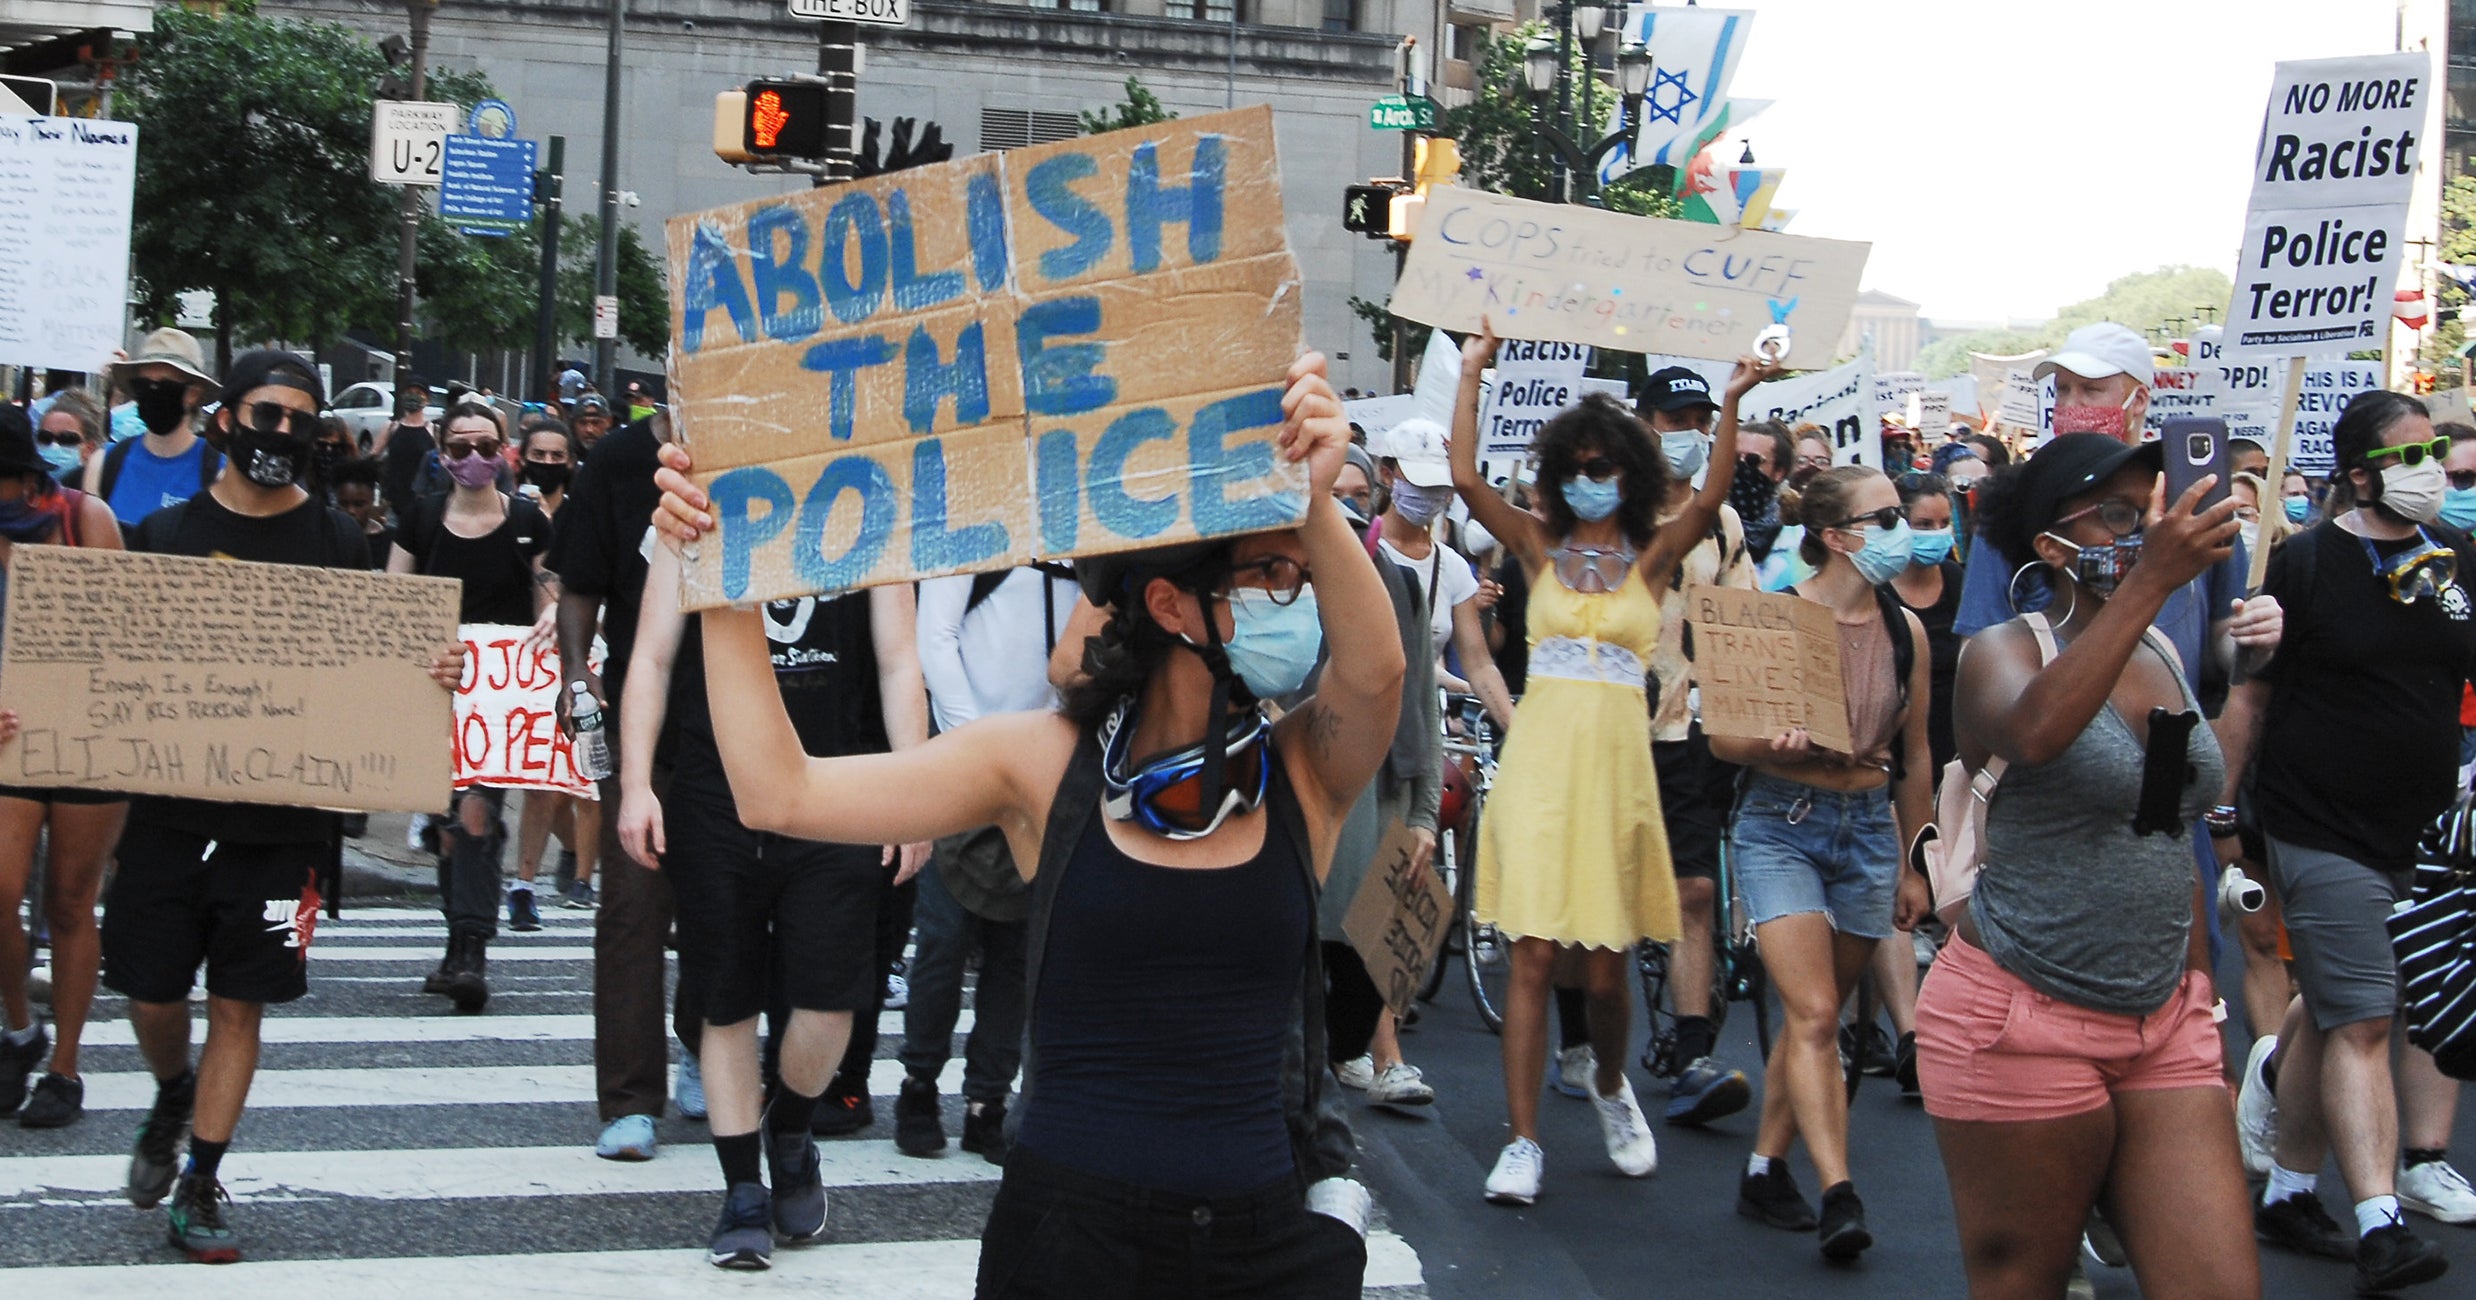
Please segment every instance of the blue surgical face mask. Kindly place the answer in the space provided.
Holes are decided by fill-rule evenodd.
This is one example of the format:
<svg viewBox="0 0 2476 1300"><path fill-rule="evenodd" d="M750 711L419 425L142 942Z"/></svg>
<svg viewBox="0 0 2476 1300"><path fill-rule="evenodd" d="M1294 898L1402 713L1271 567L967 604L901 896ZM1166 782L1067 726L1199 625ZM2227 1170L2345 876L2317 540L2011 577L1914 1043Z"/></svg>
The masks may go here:
<svg viewBox="0 0 2476 1300"><path fill-rule="evenodd" d="M2442 522L2464 531L2476 528L2476 489L2459 489L2454 487L2446 489L2440 515Z"/></svg>
<svg viewBox="0 0 2476 1300"><path fill-rule="evenodd" d="M2301 496L2283 498L2282 507L2289 521L2300 524L2309 518L2310 503L2308 498Z"/></svg>
<svg viewBox="0 0 2476 1300"><path fill-rule="evenodd" d="M1233 633L1223 648L1231 668L1258 699L1271 700L1299 690L1317 663L1323 644L1319 610L1312 586L1305 586L1293 603L1285 606L1274 603L1272 592L1254 588L1233 588L1228 597L1233 616Z"/></svg>
<svg viewBox="0 0 2476 1300"><path fill-rule="evenodd" d="M39 446L40 457L55 471L55 477L76 470L81 463L79 446L44 443Z"/></svg>
<svg viewBox="0 0 2476 1300"><path fill-rule="evenodd" d="M1953 530L1948 528L1913 531L1910 564L1929 568L1940 564L1952 554L1955 536Z"/></svg>
<svg viewBox="0 0 2476 1300"><path fill-rule="evenodd" d="M1865 542L1862 548L1848 557L1866 583L1878 585L1889 581L1908 566L1912 553L1915 535L1904 520L1889 530L1870 526L1864 529Z"/></svg>
<svg viewBox="0 0 2476 1300"><path fill-rule="evenodd" d="M1681 479L1689 479L1706 464L1709 442L1699 431L1688 430L1683 432L1663 433L1659 435L1661 451L1672 473Z"/></svg>
<svg viewBox="0 0 2476 1300"><path fill-rule="evenodd" d="M1576 474L1566 480L1561 490L1566 506L1581 520L1591 522L1604 520L1614 513L1621 501L1621 479L1615 476L1603 481Z"/></svg>

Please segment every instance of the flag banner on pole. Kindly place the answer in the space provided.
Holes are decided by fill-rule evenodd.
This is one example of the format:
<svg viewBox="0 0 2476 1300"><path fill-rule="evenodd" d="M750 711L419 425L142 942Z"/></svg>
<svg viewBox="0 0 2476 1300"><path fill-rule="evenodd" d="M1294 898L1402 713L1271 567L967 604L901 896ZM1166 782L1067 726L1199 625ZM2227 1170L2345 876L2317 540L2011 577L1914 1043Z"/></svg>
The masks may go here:
<svg viewBox="0 0 2476 1300"><path fill-rule="evenodd" d="M1601 166L1602 185L1643 166L1666 165L1682 169L1695 152L1724 129L1729 85L1751 34L1754 15L1751 11L1635 5L1629 9L1619 40L1641 42L1653 57L1653 80L1643 100L1641 129L1631 152L1620 145ZM1622 100L1611 107L1608 130L1618 129Z"/></svg>

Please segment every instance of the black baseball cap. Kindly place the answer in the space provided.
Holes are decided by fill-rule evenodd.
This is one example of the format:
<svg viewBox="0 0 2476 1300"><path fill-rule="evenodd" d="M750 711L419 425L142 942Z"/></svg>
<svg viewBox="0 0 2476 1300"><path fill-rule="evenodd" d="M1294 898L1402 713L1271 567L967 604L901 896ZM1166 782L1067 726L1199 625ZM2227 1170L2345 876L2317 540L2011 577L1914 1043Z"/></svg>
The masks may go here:
<svg viewBox="0 0 2476 1300"><path fill-rule="evenodd" d="M1708 381L1692 369L1681 366L1670 366L1651 374L1638 394L1637 407L1640 411L1674 412L1698 406L1716 408Z"/></svg>
<svg viewBox="0 0 2476 1300"><path fill-rule="evenodd" d="M236 357L226 374L220 400L223 407L237 407L252 391L269 386L290 387L306 393L322 410L327 404L318 369L309 361L295 352L279 349L256 349Z"/></svg>
<svg viewBox="0 0 2476 1300"><path fill-rule="evenodd" d="M573 403L574 415L598 414L607 416L610 412L610 405L600 393L588 392L579 396Z"/></svg>
<svg viewBox="0 0 2476 1300"><path fill-rule="evenodd" d="M2111 436L2093 432L2058 435L2036 451L2019 469L2018 490L2026 533L2042 532L2053 524L2065 501L2090 491L2128 465L2139 463L2156 471L2164 462L2160 443L2152 442L2130 446Z"/></svg>

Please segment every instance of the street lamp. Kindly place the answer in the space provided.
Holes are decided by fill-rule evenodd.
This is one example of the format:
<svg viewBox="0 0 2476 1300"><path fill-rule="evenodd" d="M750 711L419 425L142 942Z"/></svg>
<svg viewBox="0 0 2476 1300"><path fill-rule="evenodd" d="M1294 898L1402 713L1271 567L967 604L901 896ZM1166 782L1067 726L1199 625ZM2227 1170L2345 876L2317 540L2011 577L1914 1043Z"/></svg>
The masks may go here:
<svg viewBox="0 0 2476 1300"><path fill-rule="evenodd" d="M1541 99L1554 87L1558 73L1558 48L1557 43L1542 36L1528 42L1523 57L1523 75L1528 92L1534 101Z"/></svg>
<svg viewBox="0 0 2476 1300"><path fill-rule="evenodd" d="M1598 164L1620 145L1630 149L1639 132L1642 103L1653 79L1654 57L1644 44L1626 41L1616 58L1617 83L1622 99L1622 114L1617 129L1586 149L1574 141L1561 123L1541 120L1547 95L1559 86L1565 68L1560 43L1541 36L1524 47L1523 77L1532 105L1533 135L1548 146L1556 163L1554 178L1559 182L1568 174L1582 178L1583 201L1597 205ZM1555 201L1572 201L1568 188L1558 182L1551 191Z"/></svg>
<svg viewBox="0 0 2476 1300"><path fill-rule="evenodd" d="M1635 118L1639 102L1647 93L1652 78L1653 58L1646 46L1639 42L1626 42L1617 56L1617 79L1620 90L1626 101L1626 118L1630 122Z"/></svg>

